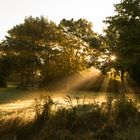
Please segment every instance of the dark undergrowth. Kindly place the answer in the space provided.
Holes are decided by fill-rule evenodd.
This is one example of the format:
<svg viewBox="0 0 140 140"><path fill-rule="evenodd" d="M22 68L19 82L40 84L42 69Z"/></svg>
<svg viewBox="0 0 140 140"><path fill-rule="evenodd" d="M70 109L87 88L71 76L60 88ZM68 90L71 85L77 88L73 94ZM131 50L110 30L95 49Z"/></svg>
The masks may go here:
<svg viewBox="0 0 140 140"><path fill-rule="evenodd" d="M59 106L55 111L54 109L56 105L51 98L52 97L47 96L35 101L34 107L35 113L34 119L29 121L25 121L21 118L16 118L9 120L2 120L0 123L0 140L140 140L140 114L139 109L136 102L122 97L116 100L109 99L105 102L101 104L95 102L87 104L84 103L80 104L77 101L77 105L73 105L71 98L68 96L66 100L69 104L67 107L63 106Z"/></svg>

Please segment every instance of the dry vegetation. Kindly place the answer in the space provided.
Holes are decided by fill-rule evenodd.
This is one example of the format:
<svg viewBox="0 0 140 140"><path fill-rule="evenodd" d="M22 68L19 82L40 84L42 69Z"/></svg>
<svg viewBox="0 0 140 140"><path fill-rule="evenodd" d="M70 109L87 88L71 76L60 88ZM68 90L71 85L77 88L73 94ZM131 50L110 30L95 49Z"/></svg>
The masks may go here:
<svg viewBox="0 0 140 140"><path fill-rule="evenodd" d="M69 95L65 99L67 102L68 106L57 106L56 102L54 102L51 97L45 96L40 99L36 99L34 104L33 109L35 113L32 119L23 118L27 115L25 114L21 117L15 117L8 120L3 119L0 123L0 140L140 140L140 114L138 106L136 102L132 100L126 99L124 96L116 100L109 99L105 102L101 104L95 102L86 104L83 99L83 103L79 103L77 98L77 105L73 105L73 101Z"/></svg>

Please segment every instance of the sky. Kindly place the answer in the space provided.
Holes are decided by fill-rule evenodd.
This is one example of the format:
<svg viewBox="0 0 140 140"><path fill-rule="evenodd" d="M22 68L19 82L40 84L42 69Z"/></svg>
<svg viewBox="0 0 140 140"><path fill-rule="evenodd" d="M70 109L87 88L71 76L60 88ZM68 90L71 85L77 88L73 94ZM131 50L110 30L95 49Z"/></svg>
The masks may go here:
<svg viewBox="0 0 140 140"><path fill-rule="evenodd" d="M55 21L53 22L59 23L63 18L68 19L74 18L75 20L80 18L84 18L93 23L93 29L95 32L102 33L103 28L105 28L105 26L102 21L105 20L106 17L111 16L115 14L113 4L118 3L121 1L119 0L0 0L0 40L4 39L4 36L7 35L7 31L13 27L14 26L24 22L25 17L31 16L36 17L42 16L46 17L50 20Z"/></svg>

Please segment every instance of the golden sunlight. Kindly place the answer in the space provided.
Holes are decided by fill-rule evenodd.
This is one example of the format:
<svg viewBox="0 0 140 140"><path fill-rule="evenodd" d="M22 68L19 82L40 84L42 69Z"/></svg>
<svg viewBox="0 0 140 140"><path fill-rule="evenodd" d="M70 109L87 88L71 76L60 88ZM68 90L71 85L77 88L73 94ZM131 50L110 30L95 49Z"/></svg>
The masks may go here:
<svg viewBox="0 0 140 140"><path fill-rule="evenodd" d="M117 56L114 55L110 56L110 59L113 61L117 60L116 59L116 57Z"/></svg>

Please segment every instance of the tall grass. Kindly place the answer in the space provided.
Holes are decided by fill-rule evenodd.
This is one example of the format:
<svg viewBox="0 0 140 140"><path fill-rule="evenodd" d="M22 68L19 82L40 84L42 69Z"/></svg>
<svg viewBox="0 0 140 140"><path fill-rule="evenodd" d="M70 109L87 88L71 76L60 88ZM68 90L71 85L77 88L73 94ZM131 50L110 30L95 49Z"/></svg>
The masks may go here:
<svg viewBox="0 0 140 140"><path fill-rule="evenodd" d="M0 126L0 140L140 140L140 114L139 109L136 102L132 100L125 98L125 97L117 99L115 101L110 98L105 102L101 104L97 102L90 103L86 104L85 103L79 104L79 98L76 97L77 103L75 106L73 103L73 101L70 96L66 96L65 100L69 105L68 107L64 106L59 106L55 110L56 104L49 95L45 97L41 97L40 99L36 99L33 107L35 112L34 119L29 121L25 121L21 118L17 118L9 121L1 121Z"/></svg>

